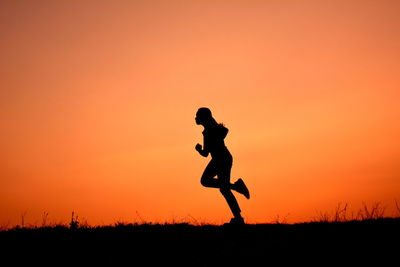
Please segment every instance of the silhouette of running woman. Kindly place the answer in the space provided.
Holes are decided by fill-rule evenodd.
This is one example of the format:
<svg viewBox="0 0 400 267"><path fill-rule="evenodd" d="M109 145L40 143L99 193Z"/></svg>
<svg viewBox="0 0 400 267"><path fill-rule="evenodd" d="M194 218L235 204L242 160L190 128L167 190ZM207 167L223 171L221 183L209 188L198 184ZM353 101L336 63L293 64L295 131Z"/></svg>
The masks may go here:
<svg viewBox="0 0 400 267"><path fill-rule="evenodd" d="M231 154L225 145L224 140L229 130L221 124L218 124L212 116L210 109L203 107L198 109L195 120L197 125L201 125L204 127L203 136L203 148L201 144L197 144L195 148L201 156L206 157L210 154L212 158L205 170L201 178L201 184L206 187L218 188L226 200L234 216L229 223L234 224L244 224L243 218L241 215L241 210L236 199L231 190L234 190L244 195L247 199L251 198L249 192L243 180L239 178L234 184L230 184L230 178L233 159Z"/></svg>

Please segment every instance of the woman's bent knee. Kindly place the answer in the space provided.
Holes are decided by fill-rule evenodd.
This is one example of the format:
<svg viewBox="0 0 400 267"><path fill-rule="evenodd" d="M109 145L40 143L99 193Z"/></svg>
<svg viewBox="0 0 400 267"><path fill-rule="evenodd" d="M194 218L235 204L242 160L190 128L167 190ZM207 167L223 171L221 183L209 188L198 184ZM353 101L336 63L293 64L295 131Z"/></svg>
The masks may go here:
<svg viewBox="0 0 400 267"><path fill-rule="evenodd" d="M202 175L200 182L202 186L206 187L210 187L210 184L209 179L203 176Z"/></svg>
<svg viewBox="0 0 400 267"><path fill-rule="evenodd" d="M214 177L206 175L203 175L201 178L200 182L204 187L215 188L220 188L220 182L216 179L214 179Z"/></svg>

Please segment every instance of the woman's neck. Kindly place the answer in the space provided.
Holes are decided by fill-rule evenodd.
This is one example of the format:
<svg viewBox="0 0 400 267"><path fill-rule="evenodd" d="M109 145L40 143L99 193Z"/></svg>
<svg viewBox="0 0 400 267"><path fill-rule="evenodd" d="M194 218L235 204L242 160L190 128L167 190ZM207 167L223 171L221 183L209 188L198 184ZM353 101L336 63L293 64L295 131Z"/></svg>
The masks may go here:
<svg viewBox="0 0 400 267"><path fill-rule="evenodd" d="M205 122L203 126L204 126L205 129L212 127L218 124L217 123L215 120L211 120L206 122Z"/></svg>

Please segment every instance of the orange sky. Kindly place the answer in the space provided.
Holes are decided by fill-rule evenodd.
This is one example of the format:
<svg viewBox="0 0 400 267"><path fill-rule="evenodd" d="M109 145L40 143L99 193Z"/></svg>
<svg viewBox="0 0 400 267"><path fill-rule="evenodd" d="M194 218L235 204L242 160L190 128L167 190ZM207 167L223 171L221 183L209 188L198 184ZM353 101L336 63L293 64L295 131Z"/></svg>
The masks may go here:
<svg viewBox="0 0 400 267"><path fill-rule="evenodd" d="M24 212L27 224L40 224L43 212L49 212L49 222L68 222L73 210L92 225L145 220L161 222L196 218L199 222L218 223L227 222L232 215L218 190L203 188L198 181L208 160L200 157L194 149L196 143L202 141L201 128L194 123L195 111L202 106L211 107L216 119L230 129L226 142L234 157L233 181L242 176L251 190L252 200L236 195L248 222L272 222L278 215L290 222L311 220L321 211L331 212L339 202L346 202L356 211L362 204L380 201L387 206L388 215L392 215L394 199L400 200L400 30L400 1L260 1L28 1L1 1L0 6L0 124L0 226L14 226Z"/></svg>

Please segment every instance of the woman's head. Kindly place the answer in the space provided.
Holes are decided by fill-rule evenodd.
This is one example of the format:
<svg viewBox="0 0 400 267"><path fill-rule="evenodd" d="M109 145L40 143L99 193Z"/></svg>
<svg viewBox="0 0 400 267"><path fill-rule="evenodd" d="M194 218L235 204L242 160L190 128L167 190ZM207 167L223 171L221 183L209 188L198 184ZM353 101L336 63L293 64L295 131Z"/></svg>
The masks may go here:
<svg viewBox="0 0 400 267"><path fill-rule="evenodd" d="M197 125L203 125L208 123L209 122L214 121L212 114L210 109L205 107L200 107L202 108L199 108L196 114L196 116L195 120Z"/></svg>

